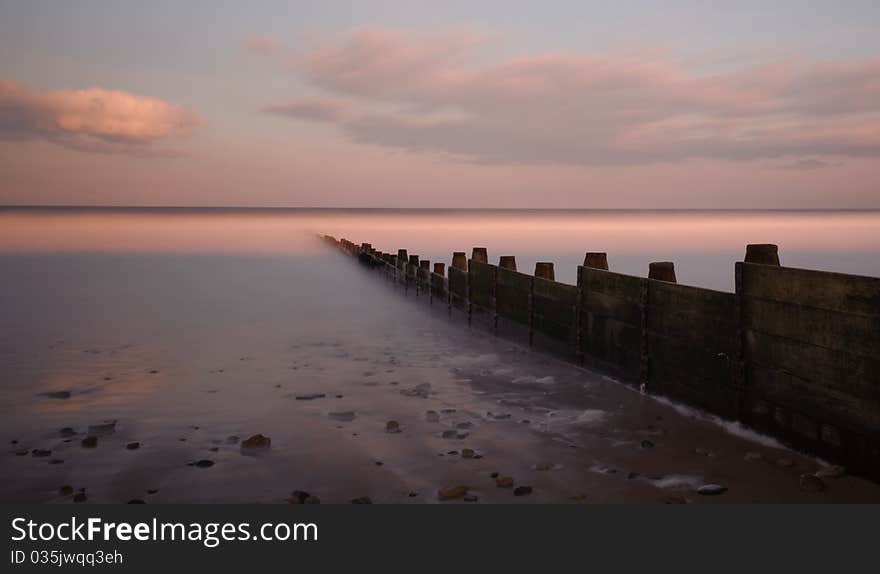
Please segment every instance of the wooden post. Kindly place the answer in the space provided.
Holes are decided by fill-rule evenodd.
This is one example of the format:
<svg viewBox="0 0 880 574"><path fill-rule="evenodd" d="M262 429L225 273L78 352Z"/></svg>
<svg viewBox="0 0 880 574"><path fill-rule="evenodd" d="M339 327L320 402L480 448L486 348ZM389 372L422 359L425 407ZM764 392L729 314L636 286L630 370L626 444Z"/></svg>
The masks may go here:
<svg viewBox="0 0 880 574"><path fill-rule="evenodd" d="M488 263L488 259L487 250L485 247L474 247L472 251L472 255L471 259L478 262L483 263Z"/></svg>
<svg viewBox="0 0 880 574"><path fill-rule="evenodd" d="M445 263L441 262L435 262L433 272L438 275L443 276L445 276Z"/></svg>
<svg viewBox="0 0 880 574"><path fill-rule="evenodd" d="M429 302L432 302L430 286L430 260L419 260L418 270L416 270L417 278L417 285L421 285L422 288L424 288L423 279L423 275L427 275L428 284Z"/></svg>
<svg viewBox="0 0 880 574"><path fill-rule="evenodd" d="M744 324L743 287L743 262L735 262L735 311L737 323L736 350L736 355L732 382L735 390L736 400L735 410L737 419L748 423L748 413L746 407L747 396L746 377L745 338Z"/></svg>
<svg viewBox="0 0 880 574"><path fill-rule="evenodd" d="M534 276L553 281L555 280L554 264L551 262L537 262L536 264Z"/></svg>
<svg viewBox="0 0 880 574"><path fill-rule="evenodd" d="M499 267L513 271L517 271L515 256L509 255L506 256L502 255L499 260Z"/></svg>
<svg viewBox="0 0 880 574"><path fill-rule="evenodd" d="M574 320L574 329L575 357L580 365L584 365L584 355L582 351L582 340L583 336L581 322L582 324L583 295L584 293L582 278L584 268L579 266L577 272L576 289L577 287L574 311L575 315Z"/></svg>
<svg viewBox="0 0 880 574"><path fill-rule="evenodd" d="M533 338L534 332L533 328L534 316L534 277L529 278L529 290L527 302L528 312L528 338L530 348L533 344Z"/></svg>
<svg viewBox="0 0 880 574"><path fill-rule="evenodd" d="M452 267L465 271L468 269L466 256L465 252L453 252Z"/></svg>
<svg viewBox="0 0 880 574"><path fill-rule="evenodd" d="M594 269L609 270L607 258L607 254L603 252L586 252L583 266Z"/></svg>
<svg viewBox="0 0 880 574"><path fill-rule="evenodd" d="M642 393L646 392L650 376L649 338L648 335L649 288L650 282L646 280L641 280L640 300L641 312L641 327L640 350L640 371L639 375L640 389Z"/></svg>
<svg viewBox="0 0 880 574"><path fill-rule="evenodd" d="M780 266L780 260L778 254L778 246L774 244L749 244L747 247L744 262L751 263L769 265Z"/></svg>
<svg viewBox="0 0 880 574"><path fill-rule="evenodd" d="M663 281L672 283L676 283L676 276L673 262L667 262L653 262L649 264L649 279Z"/></svg>

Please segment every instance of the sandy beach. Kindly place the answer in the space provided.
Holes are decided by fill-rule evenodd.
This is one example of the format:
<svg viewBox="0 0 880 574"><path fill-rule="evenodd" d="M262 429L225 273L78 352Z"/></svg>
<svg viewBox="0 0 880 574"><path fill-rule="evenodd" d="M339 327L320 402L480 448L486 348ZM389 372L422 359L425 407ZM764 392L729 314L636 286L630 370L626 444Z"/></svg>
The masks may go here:
<svg viewBox="0 0 880 574"><path fill-rule="evenodd" d="M289 256L250 257L185 254L4 254L5 281L2 356L5 371L0 426L6 445L0 476L0 501L36 503L281 503L296 502L347 503L357 499L377 503L573 503L879 502L880 486L846 474L748 431L640 393L600 373L584 370L467 324L396 289L330 248ZM247 448L241 443L257 434L270 438L270 445Z"/></svg>

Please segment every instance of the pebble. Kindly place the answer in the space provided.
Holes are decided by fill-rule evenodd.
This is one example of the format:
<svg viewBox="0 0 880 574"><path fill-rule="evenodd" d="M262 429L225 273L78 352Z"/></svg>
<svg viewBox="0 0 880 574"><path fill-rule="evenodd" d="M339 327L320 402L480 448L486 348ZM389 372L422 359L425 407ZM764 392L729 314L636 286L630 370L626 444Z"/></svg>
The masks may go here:
<svg viewBox="0 0 880 574"><path fill-rule="evenodd" d="M728 490L725 486L717 484L707 484L697 488L696 492L701 495L705 495L709 496L714 495L718 495L722 494Z"/></svg>
<svg viewBox="0 0 880 574"><path fill-rule="evenodd" d="M418 496L419 494L418 492L412 491L408 493L408 497L413 498Z"/></svg>
<svg viewBox="0 0 880 574"><path fill-rule="evenodd" d="M86 448L95 448L98 442L98 438L95 436L88 436L81 440L81 445Z"/></svg>
<svg viewBox="0 0 880 574"><path fill-rule="evenodd" d="M510 413L494 413L490 411L491 412L487 412L487 417L492 419L495 420L503 420L508 419L511 417Z"/></svg>
<svg viewBox="0 0 880 574"><path fill-rule="evenodd" d="M431 410L427 410L425 414L425 419L427 422L434 423L439 422L439 414L435 411Z"/></svg>
<svg viewBox="0 0 880 574"><path fill-rule="evenodd" d="M154 494L158 493L160 491L157 489L148 489L146 492L151 495Z"/></svg>
<svg viewBox="0 0 880 574"><path fill-rule="evenodd" d="M146 502L144 500L140 499L132 499L128 501L127 504L146 504Z"/></svg>
<svg viewBox="0 0 880 574"><path fill-rule="evenodd" d="M49 462L49 464L54 465L61 464L65 463L63 459L51 459Z"/></svg>
<svg viewBox="0 0 880 574"><path fill-rule="evenodd" d="M56 391L44 393L44 396L55 399L69 399L71 396L71 392L66 390L62 390L60 391Z"/></svg>
<svg viewBox="0 0 880 574"><path fill-rule="evenodd" d="M669 495L664 500L664 504L686 504L688 503L687 499L683 496L677 495Z"/></svg>
<svg viewBox="0 0 880 574"><path fill-rule="evenodd" d="M77 492L73 497L73 502L76 503L82 503L86 501L87 497L85 493L83 492Z"/></svg>
<svg viewBox="0 0 880 574"><path fill-rule="evenodd" d="M311 499L317 499L317 497L314 497L307 492L299 490L294 490L291 494L290 498L287 499L287 502L291 504L305 504Z"/></svg>
<svg viewBox="0 0 880 574"><path fill-rule="evenodd" d="M301 394L295 395L295 400L312 400L326 397L326 393L308 393L306 394Z"/></svg>
<svg viewBox="0 0 880 574"><path fill-rule="evenodd" d="M476 502L480 499L475 495L470 494L463 496L463 500L467 502Z"/></svg>
<svg viewBox="0 0 880 574"><path fill-rule="evenodd" d="M261 434L256 434L241 442L241 450L266 450L270 448L271 442L270 438Z"/></svg>
<svg viewBox="0 0 880 574"><path fill-rule="evenodd" d="M51 454L52 450L38 449L32 449L31 453L33 457L39 457L37 458L47 457Z"/></svg>
<svg viewBox="0 0 880 574"><path fill-rule="evenodd" d="M507 476L500 476L495 479L497 487L506 488L511 488L514 483L514 478Z"/></svg>
<svg viewBox="0 0 880 574"><path fill-rule="evenodd" d="M60 487L58 491L59 495L64 496L69 496L73 494L73 487L69 485L65 485Z"/></svg>
<svg viewBox="0 0 880 574"><path fill-rule="evenodd" d="M498 477L499 475L499 473L497 472L492 472L490 475L490 477L494 479Z"/></svg>
<svg viewBox="0 0 880 574"><path fill-rule="evenodd" d="M829 465L818 470L813 474L817 477L824 478L840 478L846 474L845 467L838 465Z"/></svg>
<svg viewBox="0 0 880 574"><path fill-rule="evenodd" d="M15 451L15 455L18 456L23 456L27 455L30 451L27 449L20 449Z"/></svg>
<svg viewBox="0 0 880 574"><path fill-rule="evenodd" d="M401 432L399 423L395 420L390 420L386 422L385 431L389 433L397 433Z"/></svg>
<svg viewBox="0 0 880 574"><path fill-rule="evenodd" d="M140 443L138 442L131 442L126 444L125 448L128 450L136 450L140 448Z"/></svg>
<svg viewBox="0 0 880 574"><path fill-rule="evenodd" d="M209 451L212 452L217 452L219 451L219 447L214 446L214 447L209 448Z"/></svg>
<svg viewBox="0 0 880 574"><path fill-rule="evenodd" d="M525 496L531 494L533 490L531 486L519 486L514 489L513 494L516 496Z"/></svg>
<svg viewBox="0 0 880 574"><path fill-rule="evenodd" d="M201 459L193 463L191 463L192 465L198 468L208 468L213 467L215 463L213 461L206 459Z"/></svg>
<svg viewBox="0 0 880 574"><path fill-rule="evenodd" d="M463 485L457 485L453 486L442 487L438 492L438 500L448 500L460 498L466 495L468 491L468 487Z"/></svg>
<svg viewBox="0 0 880 574"><path fill-rule="evenodd" d="M641 441L641 448L645 449L649 449L654 447L655 446L653 442L649 440L645 439Z"/></svg>
<svg viewBox="0 0 880 574"><path fill-rule="evenodd" d="M114 420L103 423L95 425L89 425L88 430L88 435L104 435L114 433L117 421Z"/></svg>
<svg viewBox="0 0 880 574"><path fill-rule="evenodd" d="M74 436L77 434L75 430L76 429L74 429L70 427L65 427L59 430L59 432L60 436L66 438Z"/></svg>
<svg viewBox="0 0 880 574"><path fill-rule="evenodd" d="M351 504L372 504L372 500L368 497L359 497L351 500Z"/></svg>
<svg viewBox="0 0 880 574"><path fill-rule="evenodd" d="M431 391L431 387L430 383L421 383L409 389L402 389L400 392L402 395L412 397L427 398Z"/></svg>
<svg viewBox="0 0 880 574"><path fill-rule="evenodd" d="M811 474L801 474L799 481L800 487L802 491L815 493L824 491L826 488L824 481L820 478Z"/></svg>
<svg viewBox="0 0 880 574"><path fill-rule="evenodd" d="M469 459L470 459L474 458L476 454L474 450L469 448L463 448L461 454L462 458Z"/></svg>
<svg viewBox="0 0 880 574"><path fill-rule="evenodd" d="M447 430L442 432L442 438L448 439L457 438L458 434L459 433L455 430Z"/></svg>

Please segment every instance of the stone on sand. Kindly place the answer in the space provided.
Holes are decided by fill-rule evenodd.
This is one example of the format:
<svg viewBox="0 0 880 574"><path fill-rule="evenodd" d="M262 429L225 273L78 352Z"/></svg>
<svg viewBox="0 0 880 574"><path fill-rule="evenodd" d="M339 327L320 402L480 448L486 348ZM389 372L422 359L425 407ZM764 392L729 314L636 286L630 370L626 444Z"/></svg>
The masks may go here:
<svg viewBox="0 0 880 574"><path fill-rule="evenodd" d="M448 486L441 488L438 492L438 500L450 500L464 497L468 492L468 487L464 485L455 485L453 486Z"/></svg>
<svg viewBox="0 0 880 574"><path fill-rule="evenodd" d="M496 485L501 488L511 488L514 483L514 478L507 476L500 476L495 479L496 481Z"/></svg>
<svg viewBox="0 0 880 574"><path fill-rule="evenodd" d="M820 478L811 474L803 474L800 476L799 483L802 491L816 493L824 491L826 488L824 481Z"/></svg>
<svg viewBox="0 0 880 574"><path fill-rule="evenodd" d="M241 450L254 452L255 451L264 451L269 449L271 445L271 439L268 437L261 434L256 434L241 442Z"/></svg>

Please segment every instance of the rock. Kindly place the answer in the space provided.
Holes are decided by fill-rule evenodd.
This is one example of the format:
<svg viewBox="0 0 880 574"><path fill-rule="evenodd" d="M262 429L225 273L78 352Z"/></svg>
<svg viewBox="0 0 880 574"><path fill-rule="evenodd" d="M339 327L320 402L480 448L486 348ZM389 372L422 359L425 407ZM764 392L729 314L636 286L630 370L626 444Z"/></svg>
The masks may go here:
<svg viewBox="0 0 880 574"><path fill-rule="evenodd" d="M448 500L460 498L466 495L468 491L468 487L463 485L457 485L453 486L448 486L441 488L438 492L438 500Z"/></svg>
<svg viewBox="0 0 880 574"><path fill-rule="evenodd" d="M687 504L688 500L684 496L678 495L671 495L664 498L664 504Z"/></svg>
<svg viewBox="0 0 880 574"><path fill-rule="evenodd" d="M98 443L98 436L86 436L81 442L82 447L89 448L95 448Z"/></svg>
<svg viewBox="0 0 880 574"><path fill-rule="evenodd" d="M412 498L417 497L419 493L414 491L412 491L408 493L408 497Z"/></svg>
<svg viewBox="0 0 880 574"><path fill-rule="evenodd" d="M745 454L744 460L748 462L759 461L764 459L763 455L759 452L754 451L750 451Z"/></svg>
<svg viewBox="0 0 880 574"><path fill-rule="evenodd" d="M271 439L261 434L255 434L242 442L240 448L244 451L264 451L269 449L271 444Z"/></svg>
<svg viewBox="0 0 880 574"><path fill-rule="evenodd" d="M359 497L351 500L351 504L372 504L372 500L368 497Z"/></svg>
<svg viewBox="0 0 880 574"><path fill-rule="evenodd" d="M64 485L60 487L58 491L59 495L64 496L69 496L73 494L73 487L69 485Z"/></svg>
<svg viewBox="0 0 880 574"><path fill-rule="evenodd" d="M803 474L800 476L799 483L802 491L816 493L824 491L826 488L824 481L820 478L811 474Z"/></svg>
<svg viewBox="0 0 880 574"><path fill-rule="evenodd" d="M701 495L705 495L709 496L722 494L728 490L728 488L722 485L716 484L707 484L701 486L697 488L696 492Z"/></svg>
<svg viewBox="0 0 880 574"><path fill-rule="evenodd" d="M51 459L49 462L50 465L54 465L63 464L65 460L61 459L53 458L55 459Z"/></svg>
<svg viewBox="0 0 880 574"><path fill-rule="evenodd" d="M160 491L157 489L148 489L146 492L151 495L154 494L158 493Z"/></svg>
<svg viewBox="0 0 880 574"><path fill-rule="evenodd" d="M381 461L376 461L373 463L377 466L382 466L385 464Z"/></svg>
<svg viewBox="0 0 880 574"><path fill-rule="evenodd" d="M140 448L140 443L135 441L136 442L130 442L125 445L126 450L136 450Z"/></svg>
<svg viewBox="0 0 880 574"><path fill-rule="evenodd" d="M470 459L474 458L476 453L473 449L467 448L463 448L461 454L462 458L469 459Z"/></svg>
<svg viewBox="0 0 880 574"><path fill-rule="evenodd" d="M51 450L41 449L33 449L31 452L32 456L35 457L41 458L50 456L52 452Z"/></svg>
<svg viewBox="0 0 880 574"><path fill-rule="evenodd" d="M19 449L15 451L15 455L18 456L25 456L31 452L27 449Z"/></svg>
<svg viewBox="0 0 880 574"><path fill-rule="evenodd" d="M213 461L206 459L201 459L191 464L194 466L198 468L208 468L213 467L215 463Z"/></svg>
<svg viewBox="0 0 880 574"><path fill-rule="evenodd" d="M65 427L61 429L60 429L59 433L61 437L68 438L77 435L76 430L70 427Z"/></svg>
<svg viewBox="0 0 880 574"><path fill-rule="evenodd" d="M295 395L295 400L313 400L326 397L326 393L307 393L305 394L299 394Z"/></svg>
<svg viewBox="0 0 880 574"><path fill-rule="evenodd" d="M308 499L313 498L308 492L299 490L295 490L287 500L291 504L305 504Z"/></svg>
<svg viewBox="0 0 880 574"><path fill-rule="evenodd" d="M505 420L510 418L511 417L510 413L494 413L490 411L491 412L487 412L487 417L494 420Z"/></svg>
<svg viewBox="0 0 880 574"><path fill-rule="evenodd" d="M467 502L476 502L480 499L475 495L469 494L463 497L463 500Z"/></svg>
<svg viewBox="0 0 880 574"><path fill-rule="evenodd" d="M117 421L113 420L114 421L108 421L100 424L94 425L89 425L88 430L88 435L101 436L111 434L115 432Z"/></svg>
<svg viewBox="0 0 880 574"><path fill-rule="evenodd" d="M152 369L147 372L150 374L158 374L159 371L155 369Z"/></svg>
<svg viewBox="0 0 880 574"><path fill-rule="evenodd" d="M649 449L654 447L655 446L653 442L649 440L645 439L641 441L640 445L642 449Z"/></svg>
<svg viewBox="0 0 880 574"><path fill-rule="evenodd" d="M507 476L500 476L495 479L497 487L506 488L511 488L514 483L514 478Z"/></svg>
<svg viewBox="0 0 880 574"><path fill-rule="evenodd" d="M208 449L210 450L208 451L213 452L217 452L219 451L219 447L215 446Z"/></svg>
<svg viewBox="0 0 880 574"><path fill-rule="evenodd" d="M319 504L321 503L320 499L316 496L309 496L309 497L305 499L304 504Z"/></svg>
<svg viewBox="0 0 880 574"><path fill-rule="evenodd" d="M87 498L86 494L83 492L77 492L73 497L73 502L76 503L81 503L86 502Z"/></svg>
<svg viewBox="0 0 880 574"><path fill-rule="evenodd" d="M840 478L846 474L845 467L838 465L829 465L831 466L826 466L818 470L814 473L815 476L821 478Z"/></svg>
<svg viewBox="0 0 880 574"><path fill-rule="evenodd" d="M385 431L389 433L397 433L401 432L399 423L395 420L390 420L386 422Z"/></svg>
<svg viewBox="0 0 880 574"><path fill-rule="evenodd" d="M531 486L519 486L514 489L513 494L516 496L525 496L531 494L533 490Z"/></svg>
<svg viewBox="0 0 880 574"><path fill-rule="evenodd" d="M639 477L641 475L637 472L629 472L627 475L627 479L632 480L633 480Z"/></svg>
<svg viewBox="0 0 880 574"><path fill-rule="evenodd" d="M494 479L498 477L499 475L499 473L497 472L492 472L490 475L490 477Z"/></svg>
<svg viewBox="0 0 880 574"><path fill-rule="evenodd" d="M67 390L61 390L59 391L55 391L43 393L43 396L54 399L69 399L71 396L71 392Z"/></svg>
<svg viewBox="0 0 880 574"><path fill-rule="evenodd" d="M442 438L447 439L457 438L459 433L455 430L447 430L442 432Z"/></svg>
<svg viewBox="0 0 880 574"><path fill-rule="evenodd" d="M351 411L340 411L338 412L332 412L328 413L328 417L334 420L342 422L350 422L355 420L356 416L355 412Z"/></svg>
<svg viewBox="0 0 880 574"><path fill-rule="evenodd" d="M439 422L439 414L435 411L431 410L427 410L425 414L425 419L426 421L431 423L435 423Z"/></svg>
<svg viewBox="0 0 880 574"><path fill-rule="evenodd" d="M146 504L146 502L144 500L140 499L132 499L128 501L127 504Z"/></svg>
<svg viewBox="0 0 880 574"><path fill-rule="evenodd" d="M465 432L457 432L455 438L461 440L467 438L469 435L469 433Z"/></svg>
<svg viewBox="0 0 880 574"><path fill-rule="evenodd" d="M402 395L410 397L427 398L431 391L431 387L430 383L422 383L408 389L403 389L399 391Z"/></svg>

